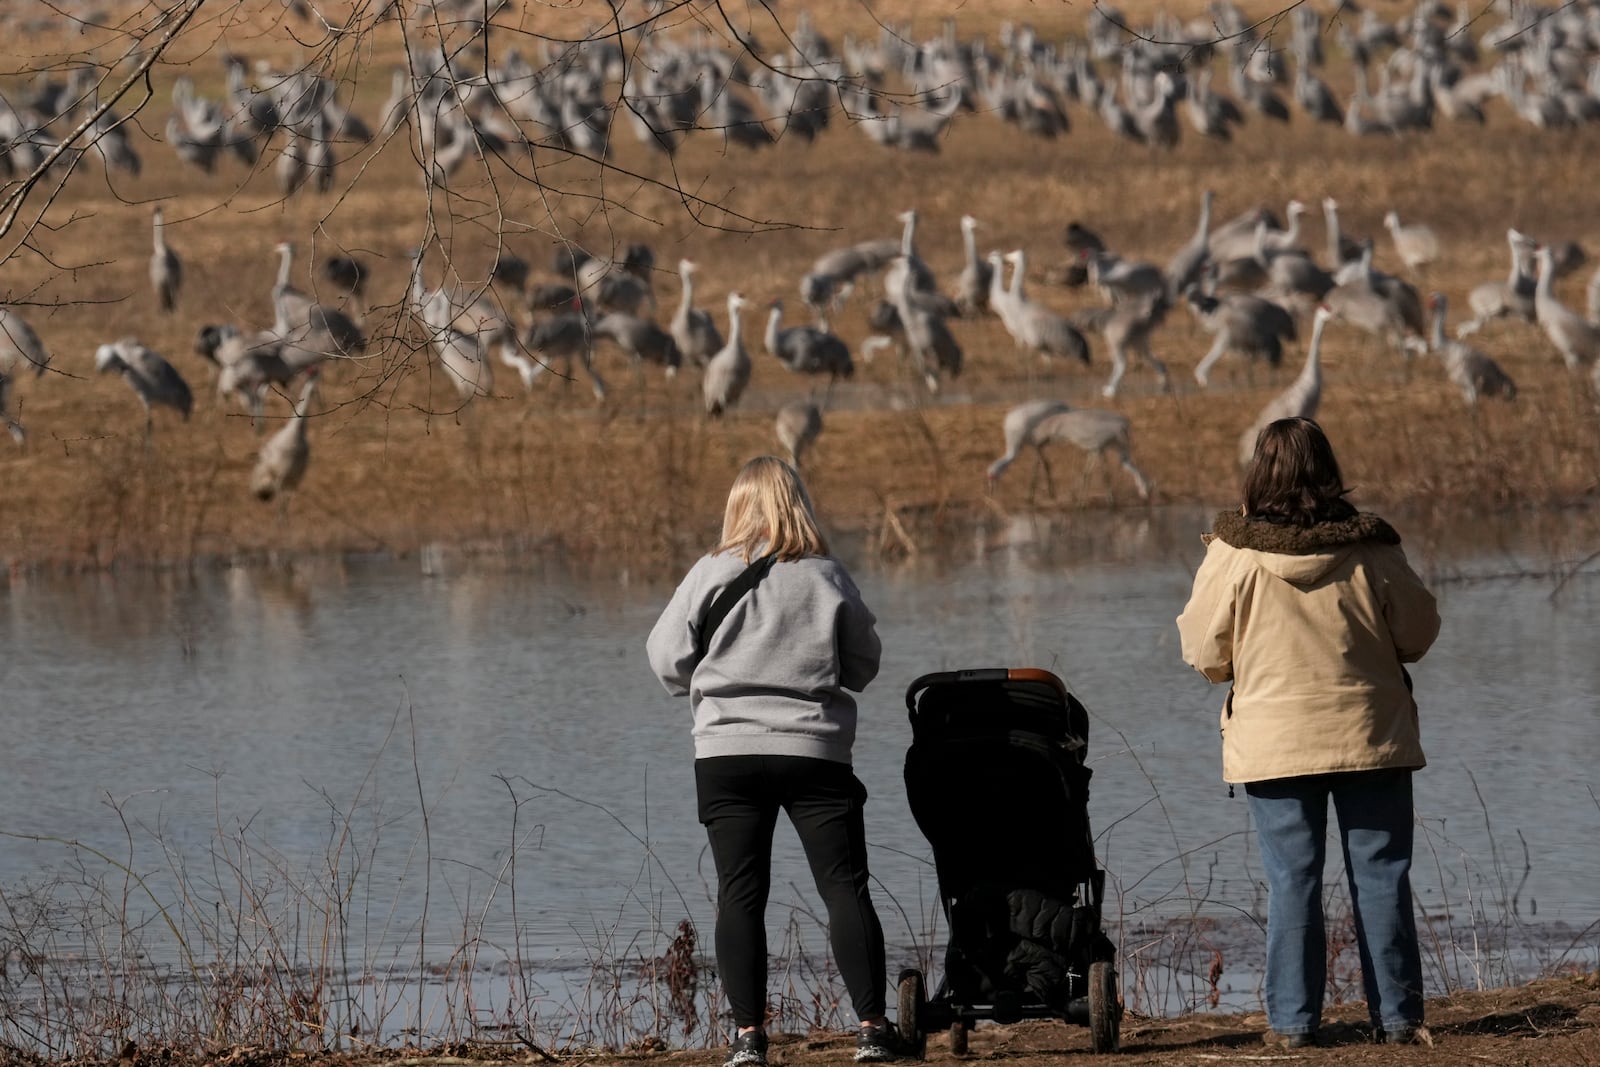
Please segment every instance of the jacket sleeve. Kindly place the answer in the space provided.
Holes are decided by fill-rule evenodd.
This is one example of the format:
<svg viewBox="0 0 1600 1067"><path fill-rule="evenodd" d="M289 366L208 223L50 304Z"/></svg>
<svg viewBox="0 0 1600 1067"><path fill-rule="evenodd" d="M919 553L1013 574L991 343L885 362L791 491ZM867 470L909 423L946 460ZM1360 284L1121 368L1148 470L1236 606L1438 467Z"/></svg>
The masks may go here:
<svg viewBox="0 0 1600 1067"><path fill-rule="evenodd" d="M1233 677L1233 638L1235 622L1235 592L1231 583L1225 554L1228 550L1224 542L1214 541L1209 544L1207 553L1196 573L1190 599L1177 620L1183 659L1214 683L1231 681Z"/></svg>
<svg viewBox="0 0 1600 1067"><path fill-rule="evenodd" d="M691 571L679 586L654 626L647 640L647 653L651 668L669 693L674 696L687 696L695 667L696 627L699 617L695 602L699 583L695 581L697 569Z"/></svg>
<svg viewBox="0 0 1600 1067"><path fill-rule="evenodd" d="M1383 609L1401 663L1417 662L1428 651L1438 634L1441 623L1435 598L1409 564L1401 547L1396 546L1385 548Z"/></svg>
<svg viewBox="0 0 1600 1067"><path fill-rule="evenodd" d="M865 605L852 580L844 576L844 595L837 630L837 650L839 665L840 687L860 693L878 674L881 654L881 643L875 629L875 616Z"/></svg>

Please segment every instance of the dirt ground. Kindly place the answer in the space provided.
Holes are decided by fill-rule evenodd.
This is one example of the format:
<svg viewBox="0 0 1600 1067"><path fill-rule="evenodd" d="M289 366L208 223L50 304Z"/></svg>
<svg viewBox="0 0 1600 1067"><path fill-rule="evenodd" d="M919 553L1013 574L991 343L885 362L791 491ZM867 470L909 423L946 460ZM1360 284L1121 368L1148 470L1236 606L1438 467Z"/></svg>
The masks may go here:
<svg viewBox="0 0 1600 1067"><path fill-rule="evenodd" d="M1361 1007L1334 1009L1325 1017L1323 1046L1300 1050L1269 1049L1260 1042L1265 1017L1205 1014L1168 1019L1123 1018L1121 1053L1111 1057L1090 1054L1087 1029L1057 1022L1030 1022L1013 1025L982 1024L970 1033L968 1052L954 1056L943 1034L930 1038L925 1061L934 1064L1001 1061L1040 1067L1098 1063L1165 1067L1270 1063L1360 1067L1401 1063L1442 1067L1482 1063L1496 1067L1592 1067L1600 1062L1600 974L1549 978L1520 987L1461 993L1429 1002L1427 1016L1431 1044L1400 1047L1374 1045ZM254 1048L233 1048L196 1058L159 1048L126 1048L117 1067L155 1067L159 1064L205 1064L217 1067L259 1067L286 1063L322 1067L360 1067L383 1064L411 1067L459 1067L463 1065L565 1063L610 1067L645 1064L667 1067L720 1067L725 1050L658 1051L646 1048L619 1054L577 1050L557 1055L513 1041L498 1045L458 1045L429 1049L402 1049L370 1054L271 1053ZM851 1063L854 1044L851 1034L774 1035L768 1060L778 1067Z"/></svg>
<svg viewBox="0 0 1600 1067"><path fill-rule="evenodd" d="M1456 322L1472 284L1505 276L1505 227L1600 248L1599 128L1537 132L1493 101L1487 127L1443 125L1428 136L1353 140L1341 131L1252 121L1227 145L1191 134L1169 154L1118 141L1080 104L1071 134L1052 143L1026 137L990 115L961 115L937 157L884 150L841 121L811 146L792 138L757 153L725 148L714 133L689 138L670 171L618 123L611 171L586 160L541 157L539 187L494 161L427 200L405 138L345 147L333 193L278 197L267 152L255 173L227 161L211 176L181 165L160 137L173 77L190 72L203 93L220 91L222 50L280 64L316 53L317 37L272 5L208 6L154 76L155 100L135 121L144 174L108 180L92 160L71 178L26 248L0 246L0 300L15 301L55 355L51 374L18 381L11 401L31 435L26 450L0 443L0 561L70 567L323 551L547 549L610 567L664 568L711 540L732 474L748 456L777 449L772 416L782 402L823 393L783 368L746 332L755 370L745 401L721 422L702 416L696 371L669 382L603 346L597 364L612 388L603 405L580 383L547 376L526 396L514 374L497 365L495 394L463 408L398 312L407 283L407 254L432 226L440 236L424 262L429 285L451 271L480 284L500 242L552 279L550 252L566 238L602 252L639 239L656 248L661 320L677 302L679 256L701 264L697 303L722 319L725 294L737 286L759 310L780 295L799 308L795 282L819 253L858 239L899 235L898 211L920 210L919 251L948 286L960 267L959 214L979 216L981 248L1027 248L1034 296L1067 313L1095 305L1093 293L1046 284L1041 272L1065 259L1059 231L1079 219L1122 254L1162 264L1193 232L1201 188L1216 190L1219 218L1297 197L1311 204L1305 243L1321 252L1320 199L1336 195L1349 233L1377 235L1379 266L1398 271L1380 221L1391 207L1440 231L1446 258L1423 283L1449 294ZM892 554L916 554L943 530L1033 510L1144 507L1121 471L1087 471L1083 455L1058 445L1048 486L1025 455L991 496L983 472L1002 450L1000 423L1009 405L1042 397L1119 410L1132 420L1134 459L1156 485L1152 503L1225 507L1237 498L1236 442L1262 405L1297 372L1304 342L1274 375L1224 363L1203 392L1190 374L1212 339L1178 309L1156 335L1156 351L1174 371L1170 395L1136 367L1116 400L1099 397L1108 362L1098 334L1089 370L1021 358L994 318L952 322L968 366L935 397L887 352L825 397L825 429L805 468L824 521ZM1590 515L1600 480L1600 420L1585 376L1568 372L1536 327L1494 323L1476 339L1519 383L1518 400L1467 406L1431 356L1409 364L1348 328L1329 328L1322 412L1360 504L1462 514L1518 508L1577 522ZM371 261L367 356L329 370L309 433L313 458L302 489L285 504L259 504L247 486L261 440L237 408L219 401L191 342L204 322L265 326L279 238L297 242L296 285L316 292L315 261L346 248ZM196 389L195 413L187 423L158 410L152 437L126 384L92 370L96 345L132 334L170 358ZM993 33L1007 14L1055 33L1082 26L1080 5L891 5L886 18L916 11L915 35L931 35L949 14L962 34ZM401 45L393 26L325 48L358 113L373 121ZM175 316L155 311L145 278L151 206L159 201L189 277ZM810 6L830 32L873 30L862 6L834 0ZM95 45L93 34L37 47L12 68L34 70ZM853 347L867 337L872 284L832 324ZM1581 309L1586 271L1561 285L1565 302ZM1326 77L1342 96L1350 77L1337 58ZM269 433L289 413L288 397L273 397ZM604 12L580 3L562 17L587 21Z"/></svg>

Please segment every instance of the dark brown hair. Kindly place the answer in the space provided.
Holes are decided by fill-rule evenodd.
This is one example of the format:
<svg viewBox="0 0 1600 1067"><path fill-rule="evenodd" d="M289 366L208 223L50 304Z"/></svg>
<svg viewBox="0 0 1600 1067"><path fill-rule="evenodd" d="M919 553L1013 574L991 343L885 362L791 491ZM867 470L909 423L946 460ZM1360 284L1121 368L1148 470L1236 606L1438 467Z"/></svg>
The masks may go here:
<svg viewBox="0 0 1600 1067"><path fill-rule="evenodd" d="M1344 485L1340 468L1325 433L1313 419L1296 417L1277 420L1266 426L1258 436L1253 460L1245 478L1243 488L1245 517L1305 527L1327 520L1349 517L1354 510L1343 498L1349 491Z"/></svg>

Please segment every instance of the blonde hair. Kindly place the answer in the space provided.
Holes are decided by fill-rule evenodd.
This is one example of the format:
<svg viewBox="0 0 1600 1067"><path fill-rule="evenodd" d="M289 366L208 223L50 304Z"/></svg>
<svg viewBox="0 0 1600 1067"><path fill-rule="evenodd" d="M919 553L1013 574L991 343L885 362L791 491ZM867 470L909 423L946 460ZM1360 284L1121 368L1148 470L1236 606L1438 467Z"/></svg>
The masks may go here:
<svg viewBox="0 0 1600 1067"><path fill-rule="evenodd" d="M817 524L811 501L797 469L775 456L761 456L747 462L736 477L728 495L718 552L735 551L748 564L763 547L780 561L788 562L810 555L827 555L827 543Z"/></svg>

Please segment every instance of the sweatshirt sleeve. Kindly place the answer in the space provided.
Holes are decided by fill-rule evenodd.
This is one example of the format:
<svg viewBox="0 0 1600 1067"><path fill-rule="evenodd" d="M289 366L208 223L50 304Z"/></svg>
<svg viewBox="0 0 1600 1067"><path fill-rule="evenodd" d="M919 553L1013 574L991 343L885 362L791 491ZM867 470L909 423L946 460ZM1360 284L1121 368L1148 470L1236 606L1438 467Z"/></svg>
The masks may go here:
<svg viewBox="0 0 1600 1067"><path fill-rule="evenodd" d="M696 593L699 587L697 566L684 578L654 626L647 640L647 653L651 668L669 693L674 696L687 696L695 666L696 636L695 626L699 616L695 609Z"/></svg>
<svg viewBox="0 0 1600 1067"><path fill-rule="evenodd" d="M1228 568L1223 554L1228 550L1222 541L1212 541L1196 574L1190 598L1177 620L1183 659L1215 684L1233 679L1233 636L1235 624L1235 596L1228 577Z"/></svg>
<svg viewBox="0 0 1600 1067"><path fill-rule="evenodd" d="M881 643L875 629L875 616L866 606L852 580L841 572L844 596L841 608L837 634L837 643L841 687L860 693L878 674L881 654Z"/></svg>
<svg viewBox="0 0 1600 1067"><path fill-rule="evenodd" d="M1428 651L1438 634L1441 623L1435 598L1409 564L1402 549L1396 546L1385 551L1388 560L1384 576L1384 611L1399 659L1403 663L1417 662Z"/></svg>

